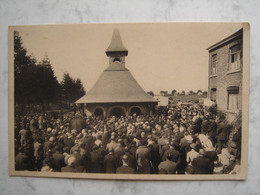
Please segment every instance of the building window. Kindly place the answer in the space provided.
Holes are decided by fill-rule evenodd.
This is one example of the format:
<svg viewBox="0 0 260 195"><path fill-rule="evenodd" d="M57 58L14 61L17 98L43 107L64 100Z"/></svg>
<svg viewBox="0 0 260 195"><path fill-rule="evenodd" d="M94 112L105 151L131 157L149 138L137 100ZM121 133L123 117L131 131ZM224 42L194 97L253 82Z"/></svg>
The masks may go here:
<svg viewBox="0 0 260 195"><path fill-rule="evenodd" d="M228 110L233 111L235 111L239 109L238 103L239 95L239 88L237 87L228 87L227 92L228 90L228 106L227 104Z"/></svg>
<svg viewBox="0 0 260 195"><path fill-rule="evenodd" d="M211 75L216 75L217 73L217 54L213 55L211 57Z"/></svg>
<svg viewBox="0 0 260 195"><path fill-rule="evenodd" d="M230 72L240 70L241 66L241 48L239 44L237 45L236 45L230 48L230 57L229 70Z"/></svg>
<svg viewBox="0 0 260 195"><path fill-rule="evenodd" d="M211 101L217 102L216 101L217 94L215 93L217 93L217 89L216 88L212 88L211 91L211 98L210 96Z"/></svg>
<svg viewBox="0 0 260 195"><path fill-rule="evenodd" d="M113 62L117 61L120 62L121 62L121 59L119 58L114 58Z"/></svg>

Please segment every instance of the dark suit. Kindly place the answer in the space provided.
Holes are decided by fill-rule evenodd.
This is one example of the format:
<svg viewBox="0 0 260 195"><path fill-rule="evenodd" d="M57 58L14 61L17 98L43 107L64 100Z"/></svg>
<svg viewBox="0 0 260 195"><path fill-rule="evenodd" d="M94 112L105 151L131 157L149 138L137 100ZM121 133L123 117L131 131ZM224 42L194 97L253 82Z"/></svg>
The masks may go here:
<svg viewBox="0 0 260 195"><path fill-rule="evenodd" d="M98 151L98 150L91 152L90 155L90 172L95 173L100 173L101 171L102 166L101 161L101 156L99 152Z"/></svg>
<svg viewBox="0 0 260 195"><path fill-rule="evenodd" d="M107 154L104 159L105 171L107 173L115 173L116 171L116 170L118 163L118 159L116 155L112 154Z"/></svg>
<svg viewBox="0 0 260 195"><path fill-rule="evenodd" d="M192 166L194 167L195 171L194 175L195 174L210 174L211 170L210 172L211 168L211 163L210 159L207 158L202 156L200 156L196 158L192 161Z"/></svg>
<svg viewBox="0 0 260 195"><path fill-rule="evenodd" d="M61 172L77 172L77 170L75 168L68 166L64 167L62 167L61 170Z"/></svg>
<svg viewBox="0 0 260 195"><path fill-rule="evenodd" d="M116 173L123 174L135 174L136 173L134 169L130 167L124 165L120 167L116 170Z"/></svg>
<svg viewBox="0 0 260 195"><path fill-rule="evenodd" d="M166 150L162 158L162 161L165 161L167 157L167 154L170 153L171 153L173 157L171 161L175 162L175 163L179 164L181 160L180 157L180 153L176 150L169 148L170 149Z"/></svg>
<svg viewBox="0 0 260 195"><path fill-rule="evenodd" d="M64 159L64 155L60 153L54 153L53 156L53 160L55 168L55 170L60 171L61 170L61 166L62 168L65 164Z"/></svg>

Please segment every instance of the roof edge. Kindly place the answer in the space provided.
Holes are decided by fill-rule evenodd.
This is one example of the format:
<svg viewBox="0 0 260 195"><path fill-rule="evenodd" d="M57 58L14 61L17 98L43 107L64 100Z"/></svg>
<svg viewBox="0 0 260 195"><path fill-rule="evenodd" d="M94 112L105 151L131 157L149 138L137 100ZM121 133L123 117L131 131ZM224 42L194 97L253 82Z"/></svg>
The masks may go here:
<svg viewBox="0 0 260 195"><path fill-rule="evenodd" d="M214 44L207 48L208 51L215 49L215 48L220 46L237 37L243 34L243 28L240 29L236 32L220 41Z"/></svg>

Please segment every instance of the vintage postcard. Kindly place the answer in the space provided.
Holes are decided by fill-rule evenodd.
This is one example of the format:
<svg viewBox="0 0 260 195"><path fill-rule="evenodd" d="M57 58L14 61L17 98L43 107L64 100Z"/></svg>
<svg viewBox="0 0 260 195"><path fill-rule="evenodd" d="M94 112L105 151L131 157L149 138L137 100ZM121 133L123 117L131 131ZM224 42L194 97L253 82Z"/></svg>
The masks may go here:
<svg viewBox="0 0 260 195"><path fill-rule="evenodd" d="M23 26L9 26L9 172L11 176L52 177L92 179L135 180L242 180L247 178L249 111L249 64L250 25L246 23L117 23L111 24L45 25Z"/></svg>

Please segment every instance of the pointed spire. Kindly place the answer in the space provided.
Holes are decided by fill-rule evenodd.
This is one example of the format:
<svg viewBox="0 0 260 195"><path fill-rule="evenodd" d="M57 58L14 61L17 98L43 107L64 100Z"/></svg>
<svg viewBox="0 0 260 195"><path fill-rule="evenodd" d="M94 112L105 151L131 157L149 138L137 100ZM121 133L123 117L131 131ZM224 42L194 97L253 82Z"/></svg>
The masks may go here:
<svg viewBox="0 0 260 195"><path fill-rule="evenodd" d="M114 29L111 42L109 46L106 51L107 56L108 55L114 53L122 52L126 54L127 56L128 51L124 46L122 42L120 34L118 29Z"/></svg>

